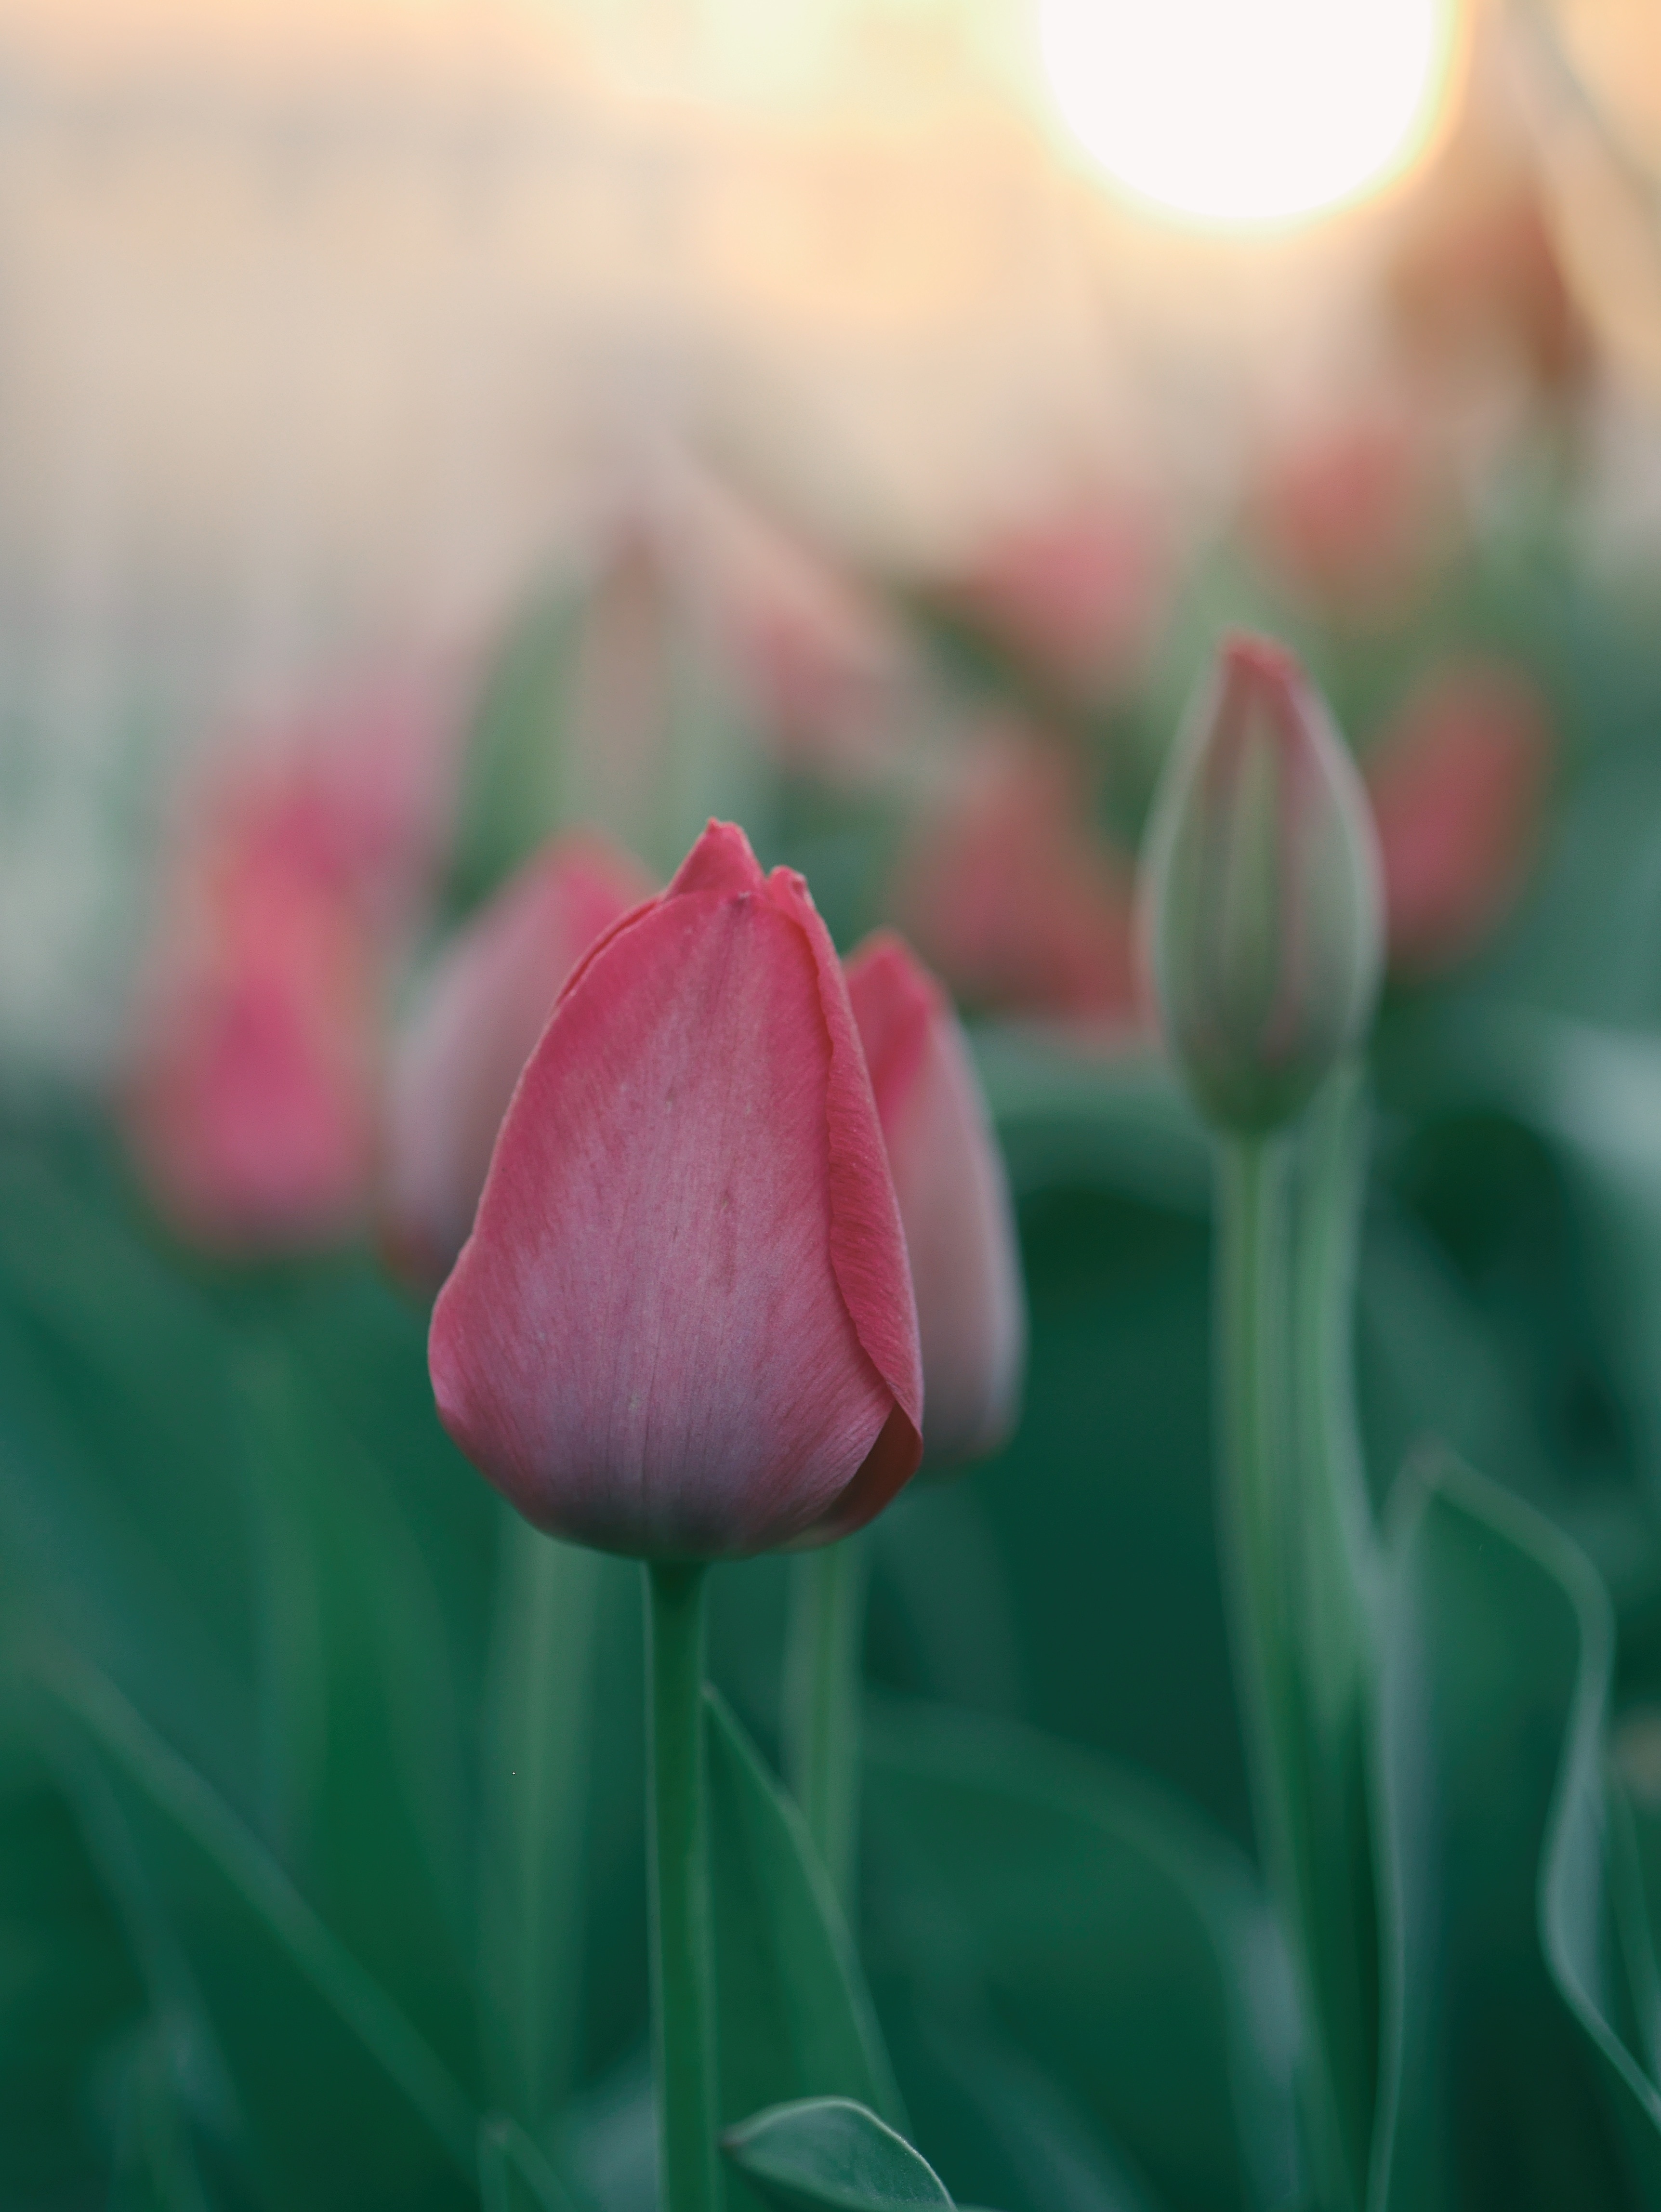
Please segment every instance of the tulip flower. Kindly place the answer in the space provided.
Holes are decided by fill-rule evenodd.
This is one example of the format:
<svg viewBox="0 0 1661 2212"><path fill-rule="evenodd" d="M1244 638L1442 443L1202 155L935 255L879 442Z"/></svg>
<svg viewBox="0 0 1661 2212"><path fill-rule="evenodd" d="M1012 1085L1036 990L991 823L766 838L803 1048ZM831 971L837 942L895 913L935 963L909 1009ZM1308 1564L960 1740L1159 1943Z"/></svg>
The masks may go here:
<svg viewBox="0 0 1661 2212"><path fill-rule="evenodd" d="M356 1228L368 1183L374 1133L374 976L359 927L328 896L281 873L242 875L222 885L196 929L173 933L166 964L147 981L124 1105L140 1172L168 1218L198 1243L231 1248L289 1248L337 1243Z"/></svg>
<svg viewBox="0 0 1661 2212"><path fill-rule="evenodd" d="M1068 763L1032 740L999 737L975 757L946 812L916 839L897 870L891 904L909 934L960 997L1001 1012L1065 1020L1119 1035L1144 1026L1135 957L1135 909L1129 871L1088 829L1088 801Z"/></svg>
<svg viewBox="0 0 1661 2212"><path fill-rule="evenodd" d="M449 1270L471 1229L499 1127L519 1077L551 1012L562 984L592 942L652 892L650 882L631 858L595 838L572 836L550 843L465 926L444 951L395 1056L388 1098L385 1211L387 1249L401 1273L434 1287Z"/></svg>
<svg viewBox="0 0 1661 2212"><path fill-rule="evenodd" d="M712 823L663 894L629 914L593 947L567 981L503 1121L471 1236L435 1307L429 1358L441 1418L466 1454L537 1526L596 1547L656 1559L702 1559L832 1540L871 1519L910 1476L921 1455L922 1379L910 1269L871 1085L838 961L802 880L787 870L764 875L739 829Z"/></svg>
<svg viewBox="0 0 1661 2212"><path fill-rule="evenodd" d="M1320 699L1290 653L1265 639L1238 634L1224 641L1216 672L1177 743L1150 825L1143 888L1145 930L1170 1048L1201 1109L1217 1124L1241 1131L1268 1130L1293 1118L1363 1032L1378 993L1383 937L1376 840L1361 781Z"/></svg>
<svg viewBox="0 0 1661 2212"><path fill-rule="evenodd" d="M1551 732L1543 701L1522 676L1505 668L1473 662L1445 669L1414 696L1364 763L1381 849L1391 966L1403 974L1426 975L1445 969L1469 953L1495 925L1519 890L1537 840L1552 750Z"/></svg>
<svg viewBox="0 0 1661 2212"><path fill-rule="evenodd" d="M940 594L946 606L1070 699L1089 701L1126 692L1141 674L1167 606L1171 568L1167 526L1147 495L1124 489L1105 496L1100 492L1026 519L990 539L960 575L946 585Z"/></svg>
<svg viewBox="0 0 1661 2212"><path fill-rule="evenodd" d="M867 940L847 966L849 993L868 1065L893 1176L916 1289L925 1391L924 1447L928 1464L943 1468L983 1456L1002 1442L1013 1425L1025 1350L1025 1316L1013 1212L1006 1177L960 1026L943 992L896 934L882 931Z"/></svg>
<svg viewBox="0 0 1661 2212"><path fill-rule="evenodd" d="M122 1104L137 1165L159 1206L195 1241L235 1249L293 1249L337 1243L359 1228L370 1199L379 1116L380 1027L388 974L411 930L438 845L444 778L441 703L435 691L384 684L321 706L288 728L241 740L189 796L140 973L121 1080Z"/></svg>
<svg viewBox="0 0 1661 2212"><path fill-rule="evenodd" d="M1340 628L1366 629L1395 622L1424 596L1450 550L1458 543L1459 525L1447 463L1410 400L1373 402L1329 423L1300 426L1296 439L1274 445L1262 459L1244 516L1248 542L1276 584L1300 606Z"/></svg>

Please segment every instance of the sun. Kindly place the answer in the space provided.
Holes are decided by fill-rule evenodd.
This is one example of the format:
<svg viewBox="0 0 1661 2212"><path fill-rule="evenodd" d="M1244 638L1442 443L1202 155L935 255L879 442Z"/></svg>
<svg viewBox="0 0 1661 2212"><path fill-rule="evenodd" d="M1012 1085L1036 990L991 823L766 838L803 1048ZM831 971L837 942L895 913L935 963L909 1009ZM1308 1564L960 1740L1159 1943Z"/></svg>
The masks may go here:
<svg viewBox="0 0 1661 2212"><path fill-rule="evenodd" d="M1208 226L1284 225L1372 192L1401 173L1427 145L1442 109L1457 41L1459 0L1040 0L1040 40L1054 101L1075 138L1124 190Z"/></svg>

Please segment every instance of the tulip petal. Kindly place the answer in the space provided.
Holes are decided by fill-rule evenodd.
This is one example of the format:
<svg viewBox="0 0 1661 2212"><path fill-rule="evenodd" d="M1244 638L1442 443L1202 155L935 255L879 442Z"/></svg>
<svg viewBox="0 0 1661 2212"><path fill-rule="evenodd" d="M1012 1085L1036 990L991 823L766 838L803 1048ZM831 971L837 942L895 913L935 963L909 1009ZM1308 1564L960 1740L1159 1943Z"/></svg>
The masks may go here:
<svg viewBox="0 0 1661 2212"><path fill-rule="evenodd" d="M532 1521L581 1541L649 1556L713 1556L819 1539L878 1509L915 1464L917 1399L916 1338L905 1359L910 1279L862 1058L853 1079L837 1061L856 1040L827 936L794 879L763 878L740 833L713 823L667 894L619 924L573 974L503 1122L475 1227L435 1310L429 1356L441 1415L462 1447ZM882 1194L892 1217L886 1259L846 1249L862 1232L883 1245ZM907 1385L898 1448L887 1437L898 1399L888 1367ZM903 1316L897 1331L882 1325L881 1300ZM834 1033L838 999L847 1037Z"/></svg>
<svg viewBox="0 0 1661 2212"><path fill-rule="evenodd" d="M941 1468L982 1456L1001 1443L1013 1424L1025 1358L1025 1324L1014 1223L1007 1185L959 1024L942 992L897 934L880 931L869 939L848 964L848 991L865 1050L886 1145L913 1271L926 1389L925 1443L929 1464Z"/></svg>
<svg viewBox="0 0 1661 2212"><path fill-rule="evenodd" d="M392 1072L387 1104L385 1243L402 1273L435 1287L451 1267L470 1230L497 1133L517 1081L575 964L611 927L650 896L651 886L630 857L591 837L574 836L553 840L455 937L434 971L416 1018L404 1035Z"/></svg>
<svg viewBox="0 0 1661 2212"><path fill-rule="evenodd" d="M815 962L823 1012L831 1054L826 1097L831 1201L830 1252L837 1277L861 1345L915 1430L921 1431L924 1388L905 1237L865 1051L840 963L801 878L781 868L770 878L769 888L776 900L800 921ZM896 1284L907 1285L908 1295L897 1298Z"/></svg>

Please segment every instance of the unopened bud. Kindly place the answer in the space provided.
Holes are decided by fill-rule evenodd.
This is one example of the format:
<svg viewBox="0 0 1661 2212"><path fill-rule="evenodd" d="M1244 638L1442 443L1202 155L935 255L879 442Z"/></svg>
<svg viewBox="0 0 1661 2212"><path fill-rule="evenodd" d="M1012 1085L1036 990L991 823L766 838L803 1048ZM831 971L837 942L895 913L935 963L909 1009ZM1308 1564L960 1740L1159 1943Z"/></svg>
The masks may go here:
<svg viewBox="0 0 1661 2212"><path fill-rule="evenodd" d="M1376 838L1363 786L1324 705L1291 653L1269 640L1237 634L1224 640L1216 669L1184 725L1156 802L1143 864L1142 924L1170 1050L1202 1110L1214 1123L1243 1131L1264 1131L1292 1119L1364 1032L1375 1004L1384 936Z"/></svg>

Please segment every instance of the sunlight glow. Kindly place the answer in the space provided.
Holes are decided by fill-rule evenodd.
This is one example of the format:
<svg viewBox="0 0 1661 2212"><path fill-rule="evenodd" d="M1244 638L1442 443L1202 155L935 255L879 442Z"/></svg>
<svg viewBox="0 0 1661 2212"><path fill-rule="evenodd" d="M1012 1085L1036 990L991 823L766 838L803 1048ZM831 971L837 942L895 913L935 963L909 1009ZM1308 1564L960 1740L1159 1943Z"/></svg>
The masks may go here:
<svg viewBox="0 0 1661 2212"><path fill-rule="evenodd" d="M1281 224L1372 192L1401 173L1426 146L1439 117L1456 45L1457 0L1041 0L1041 43L1050 87L1062 116L1088 153L1131 193L1212 225Z"/></svg>

